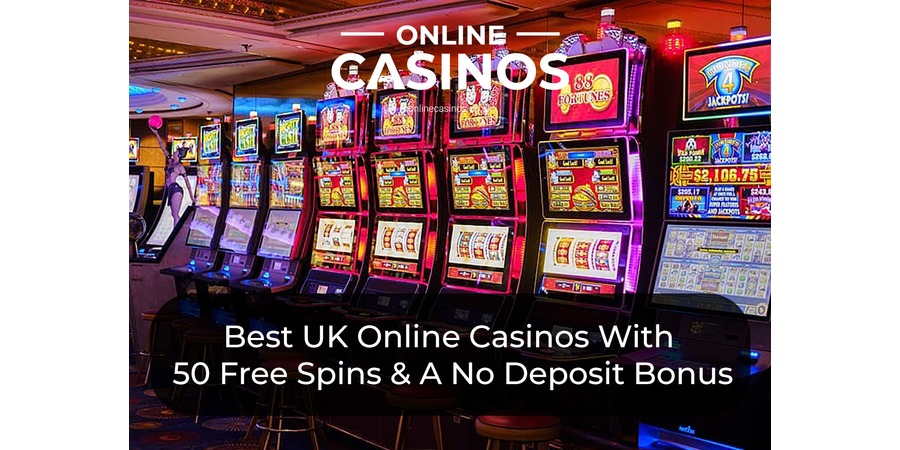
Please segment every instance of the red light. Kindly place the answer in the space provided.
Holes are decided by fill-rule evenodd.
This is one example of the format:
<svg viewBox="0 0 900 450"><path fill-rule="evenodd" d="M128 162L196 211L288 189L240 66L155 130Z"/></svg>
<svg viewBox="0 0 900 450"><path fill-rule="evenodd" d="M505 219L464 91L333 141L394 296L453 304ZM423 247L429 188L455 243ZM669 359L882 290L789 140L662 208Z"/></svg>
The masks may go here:
<svg viewBox="0 0 900 450"><path fill-rule="evenodd" d="M681 31L682 22L677 19L672 19L667 22L667 27L668 31L663 44L663 54L667 57L673 58L676 57L680 58L687 47L687 38Z"/></svg>
<svg viewBox="0 0 900 450"><path fill-rule="evenodd" d="M436 253L437 236L436 232L430 231L428 236L426 248L425 259L424 263L427 268L431 269L433 266L435 251Z"/></svg>

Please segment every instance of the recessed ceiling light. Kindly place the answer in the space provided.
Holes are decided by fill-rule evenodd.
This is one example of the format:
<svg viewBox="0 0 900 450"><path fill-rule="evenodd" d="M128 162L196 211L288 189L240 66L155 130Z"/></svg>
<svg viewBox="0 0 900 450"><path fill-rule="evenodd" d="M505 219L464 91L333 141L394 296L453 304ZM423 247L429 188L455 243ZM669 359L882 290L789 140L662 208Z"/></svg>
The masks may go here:
<svg viewBox="0 0 900 450"><path fill-rule="evenodd" d="M188 97L182 96L180 97L178 97L178 101L182 103L185 102L186 102L187 98Z"/></svg>
<svg viewBox="0 0 900 450"><path fill-rule="evenodd" d="M178 109L179 107L179 105L177 104L172 104L171 103L170 108L174 110L174 109Z"/></svg>
<svg viewBox="0 0 900 450"><path fill-rule="evenodd" d="M138 114L139 114L143 113L143 109L139 108L134 111Z"/></svg>

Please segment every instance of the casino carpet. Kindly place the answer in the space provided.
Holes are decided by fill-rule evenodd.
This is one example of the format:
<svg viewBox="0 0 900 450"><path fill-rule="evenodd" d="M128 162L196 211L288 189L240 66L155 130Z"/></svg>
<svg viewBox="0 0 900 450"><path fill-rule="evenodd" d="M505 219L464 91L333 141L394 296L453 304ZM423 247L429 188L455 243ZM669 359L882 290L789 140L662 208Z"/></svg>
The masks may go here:
<svg viewBox="0 0 900 450"><path fill-rule="evenodd" d="M130 450L180 449L193 450L232 450L257 449L259 432L253 435L251 441L243 441L244 434L250 418L231 417L221 418L201 418L198 424L194 424L194 417L178 414L164 406L155 396L153 390L143 388L134 364L129 366L129 404ZM375 447L353 440L336 432L327 432L327 442L319 446L323 450L371 450ZM283 438L281 448L287 450L304 450L312 448L306 434L285 434ZM274 437L270 446L274 450Z"/></svg>

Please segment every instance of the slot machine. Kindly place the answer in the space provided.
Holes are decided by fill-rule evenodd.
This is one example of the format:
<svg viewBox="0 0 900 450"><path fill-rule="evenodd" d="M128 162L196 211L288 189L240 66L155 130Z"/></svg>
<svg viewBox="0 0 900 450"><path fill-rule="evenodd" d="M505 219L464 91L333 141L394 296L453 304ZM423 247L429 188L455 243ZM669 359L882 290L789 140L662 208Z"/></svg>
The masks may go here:
<svg viewBox="0 0 900 450"><path fill-rule="evenodd" d="M140 138L134 137L129 138L129 209L131 213L135 213L143 217L150 195L150 191L153 185L152 173L147 166L143 166L139 165L140 153Z"/></svg>
<svg viewBox="0 0 900 450"><path fill-rule="evenodd" d="M259 241L262 219L266 212L268 201L267 191L268 183L265 161L260 154L261 140L261 124L258 117L247 118L234 123L234 138L228 187L227 209L224 214L224 227L219 237L218 252L222 253L221 262L212 269L193 275L195 282L216 286L228 286L231 282L247 278L253 275L257 259L256 250Z"/></svg>
<svg viewBox="0 0 900 450"><path fill-rule="evenodd" d="M438 174L442 167L437 153L440 134L435 107L440 99L440 92L435 88L426 91L382 89L376 92L372 110L376 151L370 155L369 168L375 192L373 229L367 279L354 306L335 311L350 319L382 321L413 318L418 312L423 297L428 289L435 290L440 281L439 268L440 258L436 255L446 233L444 216L446 212L440 207L438 193L439 187Z"/></svg>
<svg viewBox="0 0 900 450"><path fill-rule="evenodd" d="M370 209L365 155L368 143L367 119L369 112L369 94L365 92L339 91L330 83L324 99L317 101L316 140L317 155L312 158L312 166L316 213L310 225L313 231L310 262L299 290L276 298L293 307L329 307L349 301L364 274L369 238ZM351 66L351 73L355 74L356 68Z"/></svg>
<svg viewBox="0 0 900 450"><path fill-rule="evenodd" d="M439 295L420 323L427 327L455 329L464 333L479 325L485 325L493 329L503 328L507 324L521 279L526 242L527 210L528 199L525 184L525 137L530 88L514 91L506 88L499 82L497 62L509 51L503 47L492 51L492 62L485 64L484 71L490 73L490 87L483 87L471 76L453 79L451 85L449 118L444 130L446 176L449 198L448 238L445 247L445 261ZM507 78L515 82L524 78L524 68L511 66L503 69Z"/></svg>
<svg viewBox="0 0 900 450"><path fill-rule="evenodd" d="M218 240L224 228L224 216L222 212L228 210L228 198L222 194L228 192L229 168L226 159L230 150L229 141L225 137L228 123L209 124L200 127L199 160L195 190L196 206L189 226L185 244L192 250L189 259L176 266L164 268L159 272L174 277L177 297L183 310L192 316L200 316L199 304L188 300L188 285L193 281L193 275L213 270L222 258L218 248Z"/></svg>
<svg viewBox="0 0 900 450"><path fill-rule="evenodd" d="M558 90L544 91L543 127L551 139L539 143L543 219L538 257L531 269L536 275L533 289L535 300L525 320L536 330L560 331L590 330L591 345L585 348L547 348L523 350L522 355L537 359L563 361L611 355L617 350L605 347L596 332L597 326L628 325L634 301L643 239L643 188L641 175L640 112L648 47L640 37L625 31L593 41L578 33L566 37L557 52L568 54L566 62L553 65L568 74L569 84ZM558 77L547 74L547 82L558 82Z"/></svg>
<svg viewBox="0 0 900 450"><path fill-rule="evenodd" d="M232 282L231 288L260 295L286 291L296 285L300 262L298 256L305 253L310 216L309 197L309 161L304 152L305 117L299 106L294 112L275 115L275 141L274 152L269 166L268 213L264 224L257 254L262 260L262 267L257 277Z"/></svg>
<svg viewBox="0 0 900 450"><path fill-rule="evenodd" d="M725 128L674 130L668 134L667 160L669 172L663 228L652 279L648 307L656 312L656 323L673 334L673 348L642 349L625 355L628 360L676 370L710 371L728 368L741 387L724 405L715 403L723 398L690 397L674 392L664 400L671 410L639 416L638 444L642 448L657 448L669 444L714 449L769 448L769 403L771 264L771 126L767 123L771 108L770 36L687 50L684 56L683 120L690 121L727 118ZM739 121L758 122L754 125L739 125ZM687 404L693 409L681 412Z"/></svg>

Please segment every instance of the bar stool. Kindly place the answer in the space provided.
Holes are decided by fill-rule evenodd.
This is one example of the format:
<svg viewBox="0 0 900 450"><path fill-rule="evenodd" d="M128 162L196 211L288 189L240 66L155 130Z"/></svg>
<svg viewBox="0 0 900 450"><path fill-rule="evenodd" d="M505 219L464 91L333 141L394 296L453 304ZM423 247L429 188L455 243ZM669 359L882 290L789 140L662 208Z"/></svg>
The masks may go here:
<svg viewBox="0 0 900 450"><path fill-rule="evenodd" d="M435 442L438 450L443 450L444 446L439 412L445 410L453 408L458 405L458 397L454 391L442 386L420 385L394 386L385 393L385 400L388 405L401 409L397 433L393 450L403 450L407 436L409 432L411 423L411 412L416 411L432 412L432 424Z"/></svg>
<svg viewBox="0 0 900 450"><path fill-rule="evenodd" d="M204 362L209 369L209 379L214 380L217 376L217 368L221 366L222 362L228 360L229 356L227 348L225 347L226 335L224 327L216 326L201 326L188 329L183 333L182 361L192 363ZM195 414L195 423L199 423L199 419L205 388L210 387L219 387L223 385L211 383L205 383L199 386L199 392ZM185 386L174 386L173 399L176 405L180 402ZM234 393L236 402L240 405L240 401L235 388Z"/></svg>
<svg viewBox="0 0 900 450"><path fill-rule="evenodd" d="M488 438L486 450L499 450L502 444L506 444L507 448L514 449L518 446L523 450L527 449L527 444L532 443L536 450L549 450L549 442L559 437L563 429L559 418L551 416L520 416L484 415L477 417L475 424L477 435Z"/></svg>
<svg viewBox="0 0 900 450"><path fill-rule="evenodd" d="M297 361L297 365L301 361L308 360L310 354L300 350L280 348L273 348L263 347L258 350L258 357L261 363L274 360L286 360ZM271 396L270 386L268 383L261 386L258 393L258 399L248 427L244 436L244 441L248 441L252 434L253 430L257 429L256 425L262 415L263 409L268 409L270 405L268 401ZM296 366L291 370L296 370Z"/></svg>
<svg viewBox="0 0 900 450"><path fill-rule="evenodd" d="M285 384L269 386L260 392L260 404L268 406L268 412L263 420L256 417L252 420L257 429L262 430L258 446L258 450L268 450L272 434L276 434L276 441L275 450L281 450L282 433L308 433L314 450L320 450L318 431L322 428L323 422L316 417L312 397L312 389L308 386L302 386L295 382L299 379L298 365L308 359L276 359L261 362L261 366L265 368L270 372L277 368L283 368L287 374ZM304 404L305 414L296 411L297 406L289 403L292 399L293 394L299 394ZM291 421L298 421L306 424L293 428L289 426ZM285 387L294 387L300 391L287 389Z"/></svg>
<svg viewBox="0 0 900 450"><path fill-rule="evenodd" d="M172 313L167 313L154 310L150 310L141 312L141 319L150 322L150 327L148 333L148 340L146 350L140 350L138 354L146 358L144 366L141 370L145 371L143 385L148 385L151 372L151 368L154 358L159 358L171 356L169 352L157 352L156 343L158 336L160 322L171 322L180 317L180 315Z"/></svg>
<svg viewBox="0 0 900 450"><path fill-rule="evenodd" d="M171 327L175 348L179 348L179 360L183 361L186 355L185 350L184 335L187 330L195 328L210 327L215 326L215 324L211 319L188 316L183 316L171 322Z"/></svg>

